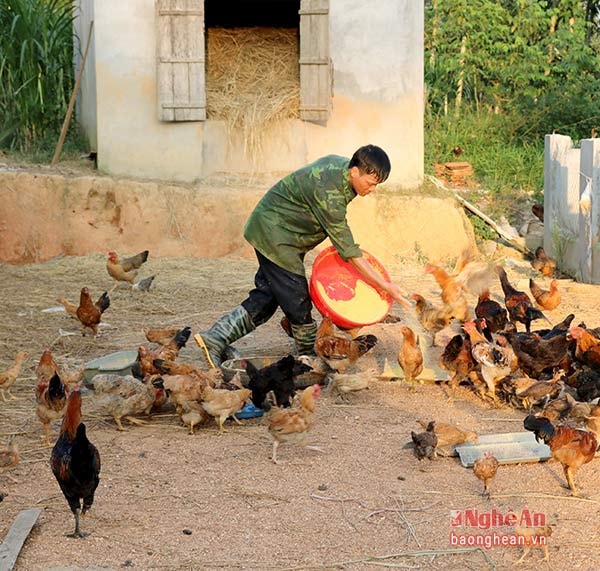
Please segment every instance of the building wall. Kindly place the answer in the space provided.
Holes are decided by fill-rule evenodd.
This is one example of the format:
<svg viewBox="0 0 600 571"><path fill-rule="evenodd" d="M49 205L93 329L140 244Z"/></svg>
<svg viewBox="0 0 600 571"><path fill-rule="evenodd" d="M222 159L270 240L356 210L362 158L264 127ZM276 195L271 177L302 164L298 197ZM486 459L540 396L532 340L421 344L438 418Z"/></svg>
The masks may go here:
<svg viewBox="0 0 600 571"><path fill-rule="evenodd" d="M420 185L423 175L423 3L406 0L373 0L367 3L356 0L330 0L330 42L334 73L334 94L332 114L326 127L300 121L290 121L270 134L264 145L261 160L253 161L245 155L242 142L230 136L223 122L161 123L157 118L154 0L80 0L88 13L93 9L95 22L95 58L86 73L95 75L95 100L83 90L79 117L93 117L91 107L95 107L99 170L112 174L180 181L192 181L217 172L283 172L292 170L324 154L335 153L349 156L357 147L367 143L378 144L387 150L392 162L391 183L412 187ZM90 120L83 124L91 132Z"/></svg>

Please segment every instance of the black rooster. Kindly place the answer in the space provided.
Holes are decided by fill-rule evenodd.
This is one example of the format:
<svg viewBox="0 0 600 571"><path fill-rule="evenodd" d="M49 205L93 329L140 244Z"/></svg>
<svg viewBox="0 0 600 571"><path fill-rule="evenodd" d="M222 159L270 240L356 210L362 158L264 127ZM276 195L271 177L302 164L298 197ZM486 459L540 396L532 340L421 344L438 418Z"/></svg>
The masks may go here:
<svg viewBox="0 0 600 571"><path fill-rule="evenodd" d="M93 505L95 491L99 483L100 459L98 450L87 438L85 425L80 422L81 416L81 394L77 386L69 396L67 408L59 437L52 451L51 460L51 468L75 518L75 531L68 537L84 537L90 534L80 530L80 515L84 515Z"/></svg>
<svg viewBox="0 0 600 571"><path fill-rule="evenodd" d="M246 360L242 362L242 366L245 368L250 379L248 387L252 390L252 399L253 403L256 407L263 408L268 392L274 391L277 406L284 407L291 407L291 400L295 393L295 387L294 378L301 374L312 370L312 367L298 360L291 355L289 355L276 362L258 370L251 362Z"/></svg>

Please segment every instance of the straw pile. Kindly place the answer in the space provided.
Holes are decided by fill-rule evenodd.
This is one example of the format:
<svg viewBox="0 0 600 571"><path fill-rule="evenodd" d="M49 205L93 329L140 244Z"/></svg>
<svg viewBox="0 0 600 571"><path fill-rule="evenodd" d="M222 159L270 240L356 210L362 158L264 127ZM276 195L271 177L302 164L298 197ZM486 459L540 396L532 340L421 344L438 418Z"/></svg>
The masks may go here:
<svg viewBox="0 0 600 571"><path fill-rule="evenodd" d="M207 115L209 119L227 120L230 144L238 133L242 138L245 153L255 161L260 157L263 138L268 130L274 127L280 121L299 117L299 96L298 31L294 29L257 27L228 29L210 27L207 31L207 60L206 73Z"/></svg>

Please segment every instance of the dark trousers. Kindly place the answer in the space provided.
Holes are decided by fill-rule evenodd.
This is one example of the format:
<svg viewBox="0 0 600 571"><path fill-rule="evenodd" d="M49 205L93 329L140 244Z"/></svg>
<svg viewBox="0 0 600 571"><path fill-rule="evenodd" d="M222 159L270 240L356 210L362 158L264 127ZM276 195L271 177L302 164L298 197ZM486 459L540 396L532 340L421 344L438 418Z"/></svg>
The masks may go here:
<svg viewBox="0 0 600 571"><path fill-rule="evenodd" d="M240 304L246 309L256 326L263 324L270 319L279 306L293 325L312 323L312 303L309 292L309 287L306 277L287 271L268 259L259 252L255 250L259 265L259 268L255 276L255 288L249 292L247 299Z"/></svg>

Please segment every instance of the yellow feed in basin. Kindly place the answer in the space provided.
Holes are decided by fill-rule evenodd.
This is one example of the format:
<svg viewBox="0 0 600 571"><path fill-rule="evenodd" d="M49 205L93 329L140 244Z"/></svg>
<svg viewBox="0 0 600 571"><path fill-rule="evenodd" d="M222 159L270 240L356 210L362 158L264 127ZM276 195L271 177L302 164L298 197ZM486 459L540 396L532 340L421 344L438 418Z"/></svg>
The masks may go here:
<svg viewBox="0 0 600 571"><path fill-rule="evenodd" d="M318 292L326 302L327 306L334 312L348 320L358 323L367 323L376 321L382 318L387 314L389 305L387 301L381 297L379 293L373 288L361 280L357 280L353 298L348 300L335 300L328 296L325 289L320 281L316 281L316 287Z"/></svg>

